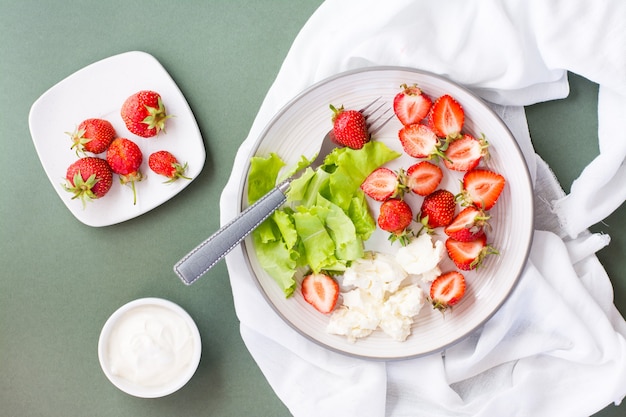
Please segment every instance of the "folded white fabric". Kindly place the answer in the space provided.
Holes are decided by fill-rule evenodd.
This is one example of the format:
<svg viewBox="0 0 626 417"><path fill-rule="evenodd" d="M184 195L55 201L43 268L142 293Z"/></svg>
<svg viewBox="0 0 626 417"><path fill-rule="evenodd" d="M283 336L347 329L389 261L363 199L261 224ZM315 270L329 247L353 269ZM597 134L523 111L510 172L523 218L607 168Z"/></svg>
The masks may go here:
<svg viewBox="0 0 626 417"><path fill-rule="evenodd" d="M587 416L614 402L620 402L626 394L626 323L613 304L612 285L594 253L608 243L608 236L589 234L587 227L601 220L626 200L626 189L621 182L625 177L626 142L616 135L626 111L626 2L619 0L541 0L427 1L327 0L313 15L297 37L261 107L248 136L238 152L230 179L221 197L221 221L223 225L237 214L237 190L250 152L263 127L286 102L317 81L349 69L377 65L407 66L438 73L466 86L490 102L511 129L522 148L532 174L536 196L536 229L530 256L519 285L501 309L474 334L442 353L405 361L371 362L331 352L307 340L283 322L266 303L245 266L240 247L226 258L243 340L278 396L295 416ZM547 166L533 151L522 106L568 96L567 71L575 72L599 84L599 156L591 162L565 195Z"/></svg>

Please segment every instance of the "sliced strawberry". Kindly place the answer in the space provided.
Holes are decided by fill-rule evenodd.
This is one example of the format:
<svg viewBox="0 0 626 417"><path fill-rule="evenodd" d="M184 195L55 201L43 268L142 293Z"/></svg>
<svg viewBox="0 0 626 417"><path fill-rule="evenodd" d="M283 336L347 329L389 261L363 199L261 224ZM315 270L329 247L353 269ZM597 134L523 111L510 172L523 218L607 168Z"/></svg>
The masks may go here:
<svg viewBox="0 0 626 417"><path fill-rule="evenodd" d="M428 195L424 199L421 208L420 217L420 221L429 231L434 228L449 225L454 217L456 206L455 197L450 191L443 189L439 189Z"/></svg>
<svg viewBox="0 0 626 417"><path fill-rule="evenodd" d="M463 187L459 197L463 205L473 205L486 211L490 210L496 203L506 183L505 178L501 175L492 171L484 169L474 169L465 173L463 180Z"/></svg>
<svg viewBox="0 0 626 417"><path fill-rule="evenodd" d="M465 118L462 106L450 95L444 95L435 100L429 112L428 119L428 123L437 136L442 137L446 137L458 135L462 130Z"/></svg>
<svg viewBox="0 0 626 417"><path fill-rule="evenodd" d="M487 255L499 253L493 246L487 244L486 235L483 235L476 239L468 242L462 242L449 238L446 240L445 245L450 258L460 270L473 270L480 266Z"/></svg>
<svg viewBox="0 0 626 417"><path fill-rule="evenodd" d="M444 233L454 240L465 242L477 239L484 235L484 229L490 216L474 206L468 206L459 212L448 226L444 228Z"/></svg>
<svg viewBox="0 0 626 417"><path fill-rule="evenodd" d="M399 240L402 245L406 245L408 243L411 233L409 227L413 219L413 214L409 205L403 200L392 198L382 203L380 207L378 219L378 224L381 229L391 233L389 240L394 241Z"/></svg>
<svg viewBox="0 0 626 417"><path fill-rule="evenodd" d="M444 164L449 169L459 171L467 171L476 167L480 161L482 157L488 154L487 149L488 143L484 138L478 139L468 134L464 134L461 138L451 141L448 146L445 152Z"/></svg>
<svg viewBox="0 0 626 417"><path fill-rule="evenodd" d="M339 284L331 277L322 273L313 273L304 278L301 285L301 291L305 301L312 305L316 309L322 313L326 314L331 312L335 307L338 299L339 291Z"/></svg>
<svg viewBox="0 0 626 417"><path fill-rule="evenodd" d="M409 167L406 172L406 186L413 192L418 195L425 196L435 191L443 178L443 173L439 166L427 161L421 161Z"/></svg>
<svg viewBox="0 0 626 417"><path fill-rule="evenodd" d="M391 170L385 167L379 167L370 173L360 186L366 195L377 201L384 201L393 197L402 197L404 189L404 185L401 181L398 174Z"/></svg>
<svg viewBox="0 0 626 417"><path fill-rule="evenodd" d="M430 158L443 155L439 149L440 142L437 136L431 128L424 124L419 123L405 126L400 130L398 134L402 147L407 154L415 158Z"/></svg>
<svg viewBox="0 0 626 417"><path fill-rule="evenodd" d="M458 303L464 296L466 289L465 277L459 271L451 271L438 276L432 283L430 289L430 299L433 307L443 312L448 308Z"/></svg>
<svg viewBox="0 0 626 417"><path fill-rule="evenodd" d="M393 106L394 111L400 122L404 125L414 124L419 122L427 116L433 101L426 95L416 85L408 86L405 84L401 85L402 90L394 98Z"/></svg>

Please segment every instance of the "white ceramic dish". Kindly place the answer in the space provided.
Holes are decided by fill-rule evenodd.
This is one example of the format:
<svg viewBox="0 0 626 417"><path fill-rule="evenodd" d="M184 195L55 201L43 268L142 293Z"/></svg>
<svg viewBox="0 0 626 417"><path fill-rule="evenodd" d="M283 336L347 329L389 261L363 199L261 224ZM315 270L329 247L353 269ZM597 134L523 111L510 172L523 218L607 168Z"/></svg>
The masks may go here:
<svg viewBox="0 0 626 417"><path fill-rule="evenodd" d="M186 311L173 302L158 298L142 298L127 303L114 312L106 322L101 332L98 345L98 356L103 371L108 379L119 389L133 396L145 398L153 398L166 396L182 388L191 378L197 369L201 355L201 339L196 324Z"/></svg>
<svg viewBox="0 0 626 417"><path fill-rule="evenodd" d="M345 337L326 333L328 316L321 314L308 305L297 290L293 297L286 299L281 290L259 264L250 237L243 244L251 273L256 277L260 288L268 301L286 322L306 337L332 350L355 356L383 360L410 358L442 350L468 335L493 315L507 298L517 283L527 258L532 238L533 220L533 194L528 170L518 145L507 127L488 106L468 90L441 77L411 69L391 67L377 67L347 72L318 83L294 99L279 112L260 136L252 155L266 156L271 152L277 153L292 167L302 154L310 156L316 153L323 137L331 126L329 104L343 105L347 108L360 108L380 96L391 106L395 95L400 91L400 85L417 83L425 93L433 97L449 93L462 104L466 113L465 132L476 135L485 134L490 143L491 158L483 165L504 175L508 183L492 212L490 242L500 250L500 256L489 256L479 270L466 273L468 288L463 300L444 316L426 304L417 317L412 328L412 334L405 342L396 342L379 330L368 337L351 344ZM402 151L397 134L401 126L395 117L375 138L386 143L391 148ZM392 254L397 247L391 246L387 240L387 234L377 231L366 244L366 248ZM445 177L440 187L458 193L460 175L444 169ZM393 169L406 168L416 160L405 155L386 166ZM247 172L240 188L242 208L245 204ZM417 213L422 199L413 195L409 200ZM441 266L444 271L455 267L447 258ZM376 219L378 205L370 200L370 206Z"/></svg>
<svg viewBox="0 0 626 417"><path fill-rule="evenodd" d="M160 149L170 150L182 163L188 162L187 176L193 179L202 171L206 156L204 145L197 123L186 100L173 80L157 60L147 53L134 51L121 54L99 61L76 72L49 89L32 105L29 116L29 126L34 144L46 174L62 201L76 218L87 225L97 227L110 225L134 218L162 204L183 190L191 181L182 179L170 184L162 184L167 178L151 173L147 164L149 154ZM69 136L64 132L73 132L82 121L92 117L105 119L112 123L118 136L128 138L138 144L144 156L144 160L140 169L146 178L136 184L137 204L133 205L132 189L128 186L122 186L114 174L114 184L108 194L84 206L80 200L71 200L72 195L62 188L68 166L77 159ZM145 89L155 90L161 94L168 113L175 116L167 121L166 132L148 139L133 135L126 129L119 112L125 99L136 92Z"/></svg>

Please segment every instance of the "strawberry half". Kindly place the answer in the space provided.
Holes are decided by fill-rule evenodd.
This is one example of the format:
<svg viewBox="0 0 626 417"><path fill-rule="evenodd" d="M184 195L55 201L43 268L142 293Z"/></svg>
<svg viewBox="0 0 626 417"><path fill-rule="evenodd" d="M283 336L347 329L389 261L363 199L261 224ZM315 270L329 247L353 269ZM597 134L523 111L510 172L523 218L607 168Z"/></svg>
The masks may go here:
<svg viewBox="0 0 626 417"><path fill-rule="evenodd" d="M474 206L468 206L459 212L448 226L444 228L444 233L451 238L455 240L465 242L477 239L483 236L485 227L488 225L487 221L490 217L481 210Z"/></svg>
<svg viewBox="0 0 626 417"><path fill-rule="evenodd" d="M377 221L379 226L381 229L391 233L388 240L392 241L399 240L403 246L407 244L411 235L409 228L410 225L413 220L413 214L409 205L403 200L393 198L387 200L381 204Z"/></svg>
<svg viewBox="0 0 626 417"><path fill-rule="evenodd" d="M459 271L451 271L438 276L432 283L430 289L430 300L434 308L443 312L450 307L458 303L464 296L466 289L465 277Z"/></svg>
<svg viewBox="0 0 626 417"><path fill-rule="evenodd" d="M454 217L456 208L455 196L450 191L443 189L439 189L428 195L423 200L419 219L428 232L431 232L433 228L449 225Z"/></svg>
<svg viewBox="0 0 626 417"><path fill-rule="evenodd" d="M443 173L439 166L427 161L421 161L409 167L406 172L406 186L414 193L423 196L425 196L435 191L443 179Z"/></svg>
<svg viewBox="0 0 626 417"><path fill-rule="evenodd" d="M370 173L366 178L361 185L361 188L366 195L377 201L384 201L393 197L402 197L405 187L401 179L404 174L397 174L393 171L385 167L379 167Z"/></svg>
<svg viewBox="0 0 626 417"><path fill-rule="evenodd" d="M345 110L343 106L337 109L331 103L330 107L333 112L332 118L333 128L333 141L341 146L348 147L354 149L360 149L369 141L370 137L365 117L360 111L354 110Z"/></svg>
<svg viewBox="0 0 626 417"><path fill-rule="evenodd" d="M484 169L476 169L468 171L464 176L460 195L456 197L462 201L462 205L473 205L486 211L490 210L496 203L506 183L505 178L501 175L492 171Z"/></svg>
<svg viewBox="0 0 626 417"><path fill-rule="evenodd" d="M394 97L393 106L394 111L400 122L404 125L408 125L418 123L427 116L433 101L426 95L416 85L408 86L402 83L401 88L402 90Z"/></svg>
<svg viewBox="0 0 626 417"><path fill-rule="evenodd" d="M339 285L333 278L328 275L321 273L313 273L305 277L301 284L301 292L305 301L313 306L314 308L322 313L327 314L331 312L335 307L338 299L339 291Z"/></svg>
<svg viewBox="0 0 626 417"><path fill-rule="evenodd" d="M488 155L487 148L488 144L484 137L478 139L468 134L464 134L461 138L452 140L444 153L446 157L444 160L444 165L449 169L459 171L467 171L476 167L484 156Z"/></svg>
<svg viewBox="0 0 626 417"><path fill-rule="evenodd" d="M428 126L424 124L419 123L405 126L400 130L398 134L402 147L407 154L415 158L432 158L444 155L440 149L441 144L435 132Z"/></svg>
<svg viewBox="0 0 626 417"><path fill-rule="evenodd" d="M449 257L460 270L471 270L475 269L481 265L487 255L499 253L493 246L487 244L486 235L483 235L474 240L467 242L463 242L448 238L445 243L445 244Z"/></svg>
<svg viewBox="0 0 626 417"><path fill-rule="evenodd" d="M462 130L465 118L462 106L450 95L444 95L435 100L429 112L428 119L428 123L437 136L446 138L458 135Z"/></svg>

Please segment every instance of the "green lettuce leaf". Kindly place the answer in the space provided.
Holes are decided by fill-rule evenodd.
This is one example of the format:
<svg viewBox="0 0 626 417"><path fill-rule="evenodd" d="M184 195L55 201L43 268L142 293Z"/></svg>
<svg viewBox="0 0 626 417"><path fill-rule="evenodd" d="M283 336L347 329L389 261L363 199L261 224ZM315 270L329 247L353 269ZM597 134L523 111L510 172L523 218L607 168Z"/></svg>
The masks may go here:
<svg viewBox="0 0 626 417"><path fill-rule="evenodd" d="M252 157L248 177L248 204L252 204L262 197L275 187L278 174L285 164L277 154L271 153L269 157L265 158L261 157Z"/></svg>
<svg viewBox="0 0 626 417"><path fill-rule="evenodd" d="M295 278L297 270L305 267L315 272L326 271L344 271L350 261L363 257L363 244L375 230L376 224L369 211L366 198L360 187L364 179L375 169L400 156L381 142L370 141L362 149L338 148L328 155L323 165L315 171L308 168L296 179L292 181L287 192L287 205L276 212L255 230L252 235L256 254L262 267L281 287L288 298L296 288ZM250 204L256 201L276 186L278 175L285 163L274 153L265 158L253 156L248 178L248 199ZM303 169L310 161L303 157L290 173Z"/></svg>

